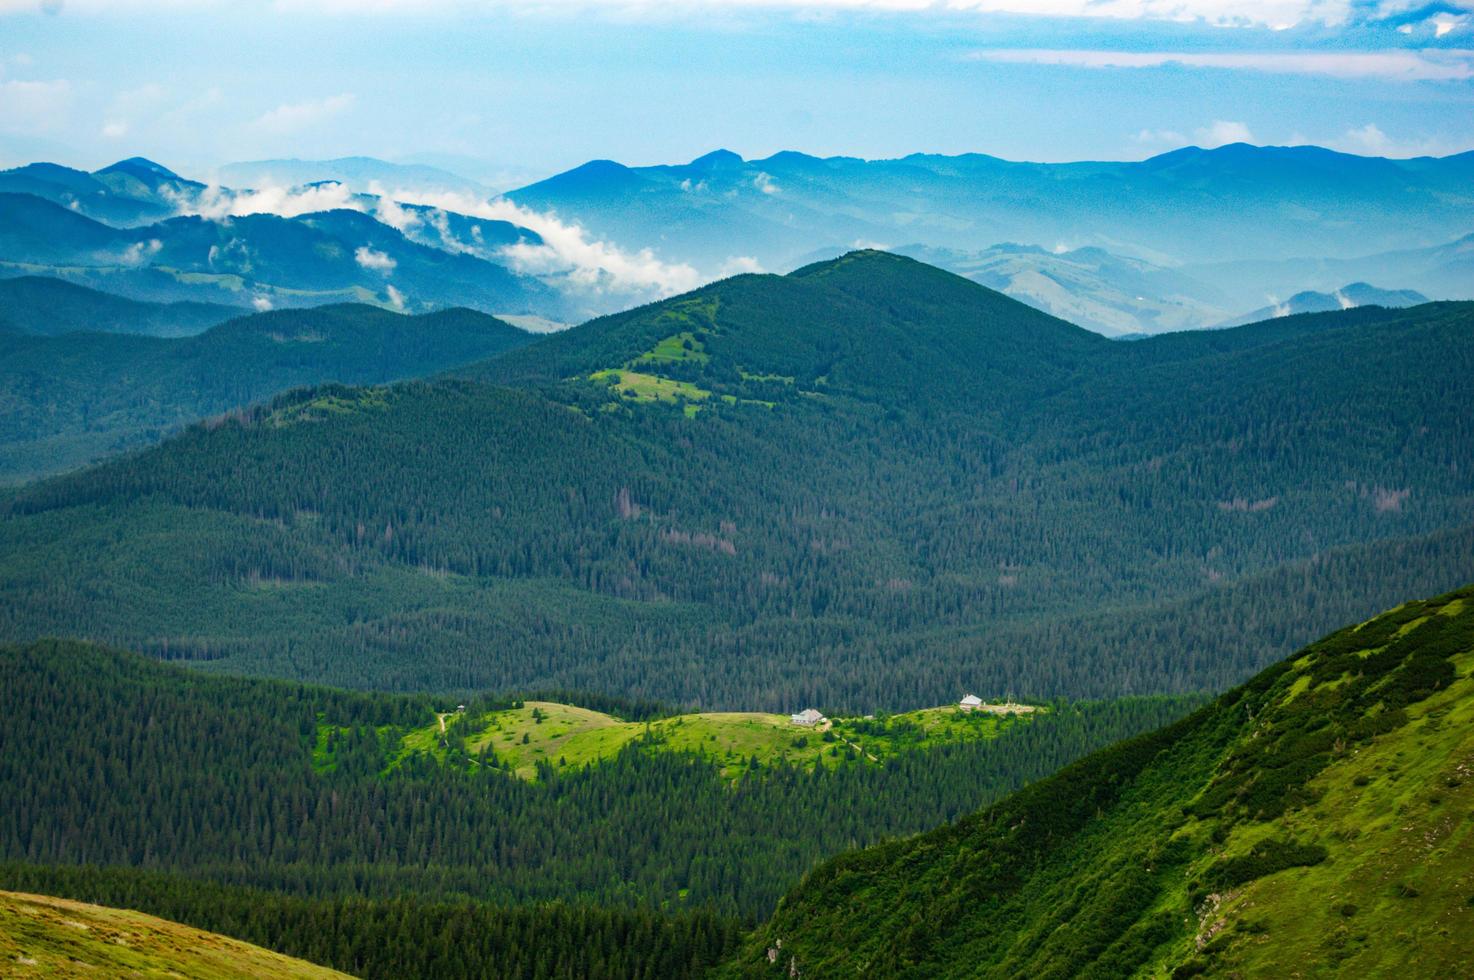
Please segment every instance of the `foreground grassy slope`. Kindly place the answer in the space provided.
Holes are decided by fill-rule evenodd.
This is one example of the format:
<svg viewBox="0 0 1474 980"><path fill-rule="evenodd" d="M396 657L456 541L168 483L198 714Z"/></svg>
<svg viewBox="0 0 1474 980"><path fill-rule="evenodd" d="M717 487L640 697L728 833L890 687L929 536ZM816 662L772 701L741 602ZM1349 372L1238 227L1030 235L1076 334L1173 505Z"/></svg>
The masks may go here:
<svg viewBox="0 0 1474 980"><path fill-rule="evenodd" d="M1171 727L1095 754L954 826L835 859L810 874L751 943L732 975L785 977L795 964L803 976L1013 977L1226 976L1454 976L1466 969L1474 949L1474 587L1428 601L1409 603L1369 622L1333 634Z"/></svg>
<svg viewBox="0 0 1474 980"><path fill-rule="evenodd" d="M197 980L225 980L229 978L258 978L262 980L324 980L349 976L236 940L137 912L51 897L0 891L0 975L9 977L70 978L107 976L150 977L188 977Z"/></svg>

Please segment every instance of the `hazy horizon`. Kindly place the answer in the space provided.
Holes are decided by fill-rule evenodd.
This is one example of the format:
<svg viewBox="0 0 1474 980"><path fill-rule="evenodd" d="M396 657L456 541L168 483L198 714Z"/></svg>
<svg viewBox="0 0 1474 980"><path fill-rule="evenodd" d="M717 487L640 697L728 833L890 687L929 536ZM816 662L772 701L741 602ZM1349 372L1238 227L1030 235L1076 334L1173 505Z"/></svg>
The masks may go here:
<svg viewBox="0 0 1474 980"><path fill-rule="evenodd" d="M601 158L634 165L681 162L725 146L752 160L786 149L875 159L970 152L1038 162L1143 159L1180 146L1312 144L1375 157L1444 156L1474 147L1474 3L1288 0L1233 5L1212 1L1050 2L1046 16L1025 0L702 0L659 5L613 2L386 0L363 4L316 0L186 5L159 0L105 4L83 0L0 0L0 161L9 166L44 159L90 168L138 154L184 172L206 173L228 163L288 157L316 160L358 155L436 166L509 187Z"/></svg>

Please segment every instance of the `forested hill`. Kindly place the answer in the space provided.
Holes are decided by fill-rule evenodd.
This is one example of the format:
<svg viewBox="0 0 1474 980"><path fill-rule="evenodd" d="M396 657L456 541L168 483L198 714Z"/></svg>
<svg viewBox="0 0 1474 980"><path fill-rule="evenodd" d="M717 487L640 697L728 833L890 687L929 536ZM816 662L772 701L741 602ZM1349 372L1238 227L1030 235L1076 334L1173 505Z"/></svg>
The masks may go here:
<svg viewBox="0 0 1474 980"><path fill-rule="evenodd" d="M21 276L0 279L0 325L8 325L16 332L49 335L80 331L139 334L158 336L188 336L248 312L240 307L198 302L149 303L129 299L60 280L41 276Z"/></svg>
<svg viewBox="0 0 1474 980"><path fill-rule="evenodd" d="M836 859L807 876L727 972L745 977L834 976L943 977L1302 976L1451 976L1463 973L1474 954L1474 816L1474 587L1425 602L1413 602L1319 641L1173 726L1098 753L953 826Z"/></svg>
<svg viewBox="0 0 1474 980"><path fill-rule="evenodd" d="M348 304L234 317L194 337L160 338L87 331L56 336L0 335L0 402L7 407L0 420L0 484L60 472L106 454L142 444L204 417L243 407L292 387L328 382L375 383L433 373L530 342L531 335L490 316L461 308L410 317L368 305ZM126 318L138 310L171 313L184 304L140 304L48 280L36 280L47 285L42 295L76 299L103 298L98 304Z"/></svg>
<svg viewBox="0 0 1474 980"><path fill-rule="evenodd" d="M1325 630L1411 594L1433 594L1474 576L1474 304L1430 304L1406 310L1361 309L1124 344L1106 341L953 275L886 253L860 252L786 276L742 276L548 338L433 383L300 393L210 428L194 428L160 448L13 493L0 521L0 637L84 636L221 669L406 689L537 687L596 689L701 707L790 711L811 703L856 713L944 704L966 690L1042 698L1227 687Z"/></svg>
<svg viewBox="0 0 1474 980"><path fill-rule="evenodd" d="M0 645L0 786L0 887L120 905L227 934L360 975L378 977L681 976L729 951L740 921L758 922L809 867L848 848L926 829L967 813L1098 748L1171 722L1202 702L1200 698L1147 698L1052 705L1029 719L1005 722L953 713L948 717L990 736L901 744L901 726L873 719L897 737L882 765L868 761L842 741L784 725L774 736L794 744L791 765L771 749L731 761L736 774L667 727L648 732L586 767L553 756L554 738L532 774L517 771L529 741L499 727L517 715L530 730L562 727L558 719L528 716L509 696L468 697L465 713L449 698L342 691L287 682L211 677L134 654L46 640L26 647Z"/></svg>

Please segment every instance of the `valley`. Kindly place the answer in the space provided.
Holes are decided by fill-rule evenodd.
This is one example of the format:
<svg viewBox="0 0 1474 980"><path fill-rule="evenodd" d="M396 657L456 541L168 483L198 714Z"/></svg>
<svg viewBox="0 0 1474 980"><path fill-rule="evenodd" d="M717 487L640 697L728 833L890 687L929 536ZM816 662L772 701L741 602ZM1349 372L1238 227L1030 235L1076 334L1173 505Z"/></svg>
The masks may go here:
<svg viewBox="0 0 1474 980"><path fill-rule="evenodd" d="M1020 2L855 0L620 2L0 0L0 977L431 980L1448 980L1474 960L1474 0Z"/></svg>

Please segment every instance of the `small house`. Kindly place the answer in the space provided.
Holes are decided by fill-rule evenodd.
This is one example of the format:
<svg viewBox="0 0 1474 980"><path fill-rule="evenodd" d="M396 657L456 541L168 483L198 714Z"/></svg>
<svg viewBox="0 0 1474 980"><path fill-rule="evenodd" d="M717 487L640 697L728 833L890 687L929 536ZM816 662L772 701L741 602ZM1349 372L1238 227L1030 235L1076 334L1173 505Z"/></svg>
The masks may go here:
<svg viewBox="0 0 1474 980"><path fill-rule="evenodd" d="M982 700L978 697L972 694L968 694L961 699L959 703L959 709L964 712L971 712L980 708L983 704Z"/></svg>
<svg viewBox="0 0 1474 980"><path fill-rule="evenodd" d="M822 713L815 709L810 708L791 715L791 723L795 725L811 727L824 720Z"/></svg>

